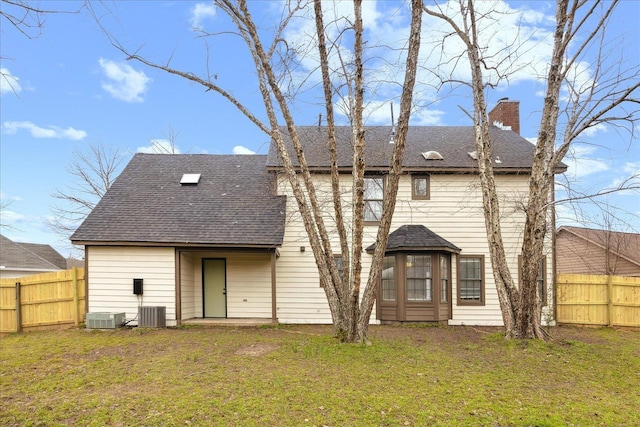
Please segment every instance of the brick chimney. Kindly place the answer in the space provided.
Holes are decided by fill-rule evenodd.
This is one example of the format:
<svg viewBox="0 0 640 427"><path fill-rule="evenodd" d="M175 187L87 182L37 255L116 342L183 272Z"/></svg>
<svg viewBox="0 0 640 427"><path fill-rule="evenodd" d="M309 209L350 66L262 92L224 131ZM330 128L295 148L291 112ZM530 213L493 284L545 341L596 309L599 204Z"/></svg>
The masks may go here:
<svg viewBox="0 0 640 427"><path fill-rule="evenodd" d="M511 101L507 98L503 98L498 101L498 103L488 114L490 125L498 125L502 127L509 127L518 134L520 134L520 128L519 105L520 101Z"/></svg>

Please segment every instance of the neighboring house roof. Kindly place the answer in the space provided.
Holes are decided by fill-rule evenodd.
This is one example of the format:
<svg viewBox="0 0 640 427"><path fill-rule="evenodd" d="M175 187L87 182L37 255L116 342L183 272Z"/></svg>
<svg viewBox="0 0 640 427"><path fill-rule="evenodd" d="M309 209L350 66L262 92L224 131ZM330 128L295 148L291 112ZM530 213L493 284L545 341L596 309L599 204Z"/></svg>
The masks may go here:
<svg viewBox="0 0 640 427"><path fill-rule="evenodd" d="M78 268L84 268L85 266L85 261L79 259L69 258L65 261L67 261L66 267L67 269L71 269L75 267Z"/></svg>
<svg viewBox="0 0 640 427"><path fill-rule="evenodd" d="M275 186L272 175L265 169L266 155L183 155L139 154L135 155L98 204L72 236L71 240L76 244L97 244L139 243L167 245L189 245L239 247L271 247L281 245L283 241L286 197L275 195ZM200 174L197 184L181 185L183 174Z"/></svg>
<svg viewBox="0 0 640 427"><path fill-rule="evenodd" d="M49 245L44 244L22 243L17 243L0 234L0 264L3 269L10 270L39 270L46 271L66 269L66 259Z"/></svg>
<svg viewBox="0 0 640 427"><path fill-rule="evenodd" d="M604 250L609 252L639 266L640 266L640 234L619 232L612 231L568 226L563 226L558 229L558 237L560 238L563 232L569 233L599 247Z"/></svg>
<svg viewBox="0 0 640 427"><path fill-rule="evenodd" d="M403 166L406 171L414 170L436 172L477 171L477 161L468 154L475 151L475 141L474 128L470 126L410 126L408 131ZM490 126L490 134L492 142L494 170L498 173L515 173L530 170L534 154L534 145L513 131ZM366 127L365 162L368 170L387 169L390 163L394 145L390 143L393 129L389 126ZM306 160L311 169L328 169L330 164L329 151L327 147L327 127L296 127L301 140ZM343 170L352 170L352 127L339 125L336 129L338 164ZM267 164L271 168L278 168L282 166L275 144L271 143ZM426 160L422 153L435 150L442 156L442 160ZM291 160L298 166L297 158L290 149ZM567 166L563 164L558 168L558 172L565 171ZM283 135L288 138L287 128L282 128ZM286 139L286 143L291 147L290 139Z"/></svg>
<svg viewBox="0 0 640 427"><path fill-rule="evenodd" d="M388 252L414 250L434 250L460 253L461 249L422 225L404 225L389 234L386 250ZM366 248L366 252L372 252L375 248L375 243Z"/></svg>

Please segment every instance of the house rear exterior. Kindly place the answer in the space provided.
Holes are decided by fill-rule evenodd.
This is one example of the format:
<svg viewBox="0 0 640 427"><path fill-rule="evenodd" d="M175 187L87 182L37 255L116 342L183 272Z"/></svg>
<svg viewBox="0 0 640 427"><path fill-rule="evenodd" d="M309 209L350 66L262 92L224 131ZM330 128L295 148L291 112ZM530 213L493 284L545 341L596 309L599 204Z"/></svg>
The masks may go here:
<svg viewBox="0 0 640 427"><path fill-rule="evenodd" d="M89 312L126 312L127 319L135 319L138 306L165 306L168 326L199 318L252 318L284 323L331 323L331 316L305 230L273 144L267 156L181 155L137 154L72 238L73 243L85 246ZM378 295L371 322L444 322L455 325L503 325L489 256L475 155L473 127L410 127L403 169ZM496 177L502 211L501 226L510 269L517 278L524 217L520 209L526 198L534 146L513 131L502 127L491 127ZM393 143L392 127L371 127L366 130L365 228L364 232L363 277L368 275ZM325 127L299 127L299 131L318 194L326 205L325 219L332 230L332 203ZM345 204L351 200L351 128L338 128L340 178ZM553 255L550 237L545 247L546 255L540 270L540 294L545 303L543 319L551 319L553 298ZM517 109L517 103L507 101L507 110ZM334 232L332 246L340 248ZM346 208L347 224L351 210Z"/></svg>

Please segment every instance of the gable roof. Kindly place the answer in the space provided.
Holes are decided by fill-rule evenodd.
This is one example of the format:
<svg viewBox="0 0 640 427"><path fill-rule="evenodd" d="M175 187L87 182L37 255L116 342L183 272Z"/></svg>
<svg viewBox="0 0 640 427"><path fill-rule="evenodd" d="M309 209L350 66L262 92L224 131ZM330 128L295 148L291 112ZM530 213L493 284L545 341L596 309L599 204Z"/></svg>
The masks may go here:
<svg viewBox="0 0 640 427"><path fill-rule="evenodd" d="M66 269L66 259L59 253L49 245L44 244L22 243L17 243L0 234L0 264L6 269L45 270L45 271Z"/></svg>
<svg viewBox="0 0 640 427"><path fill-rule="evenodd" d="M460 253L461 249L435 233L423 225L404 225L389 234L386 249L387 252L414 250L421 250L442 251ZM366 252L372 252L375 248L375 243L366 248Z"/></svg>
<svg viewBox="0 0 640 427"><path fill-rule="evenodd" d="M286 197L275 195L273 178L265 167L266 156L256 155L208 155L140 154L135 155L98 204L72 236L71 240L76 244L107 244L130 243L169 245L241 247L271 247L281 245L283 241ZM201 174L198 184L182 185L180 182L184 174Z"/></svg>
<svg viewBox="0 0 640 427"><path fill-rule="evenodd" d="M612 253L633 263L640 266L640 234L634 233L625 233L606 230L594 229L570 226L563 226L558 229L557 235L561 239L563 232L569 233Z"/></svg>
<svg viewBox="0 0 640 427"><path fill-rule="evenodd" d="M477 162L468 153L475 151L475 141L474 128L470 126L410 126L408 131L403 166L406 171L453 172L477 171ZM490 133L494 158L493 166L497 173L518 173L530 171L534 154L534 145L513 131L491 126ZM365 162L368 170L386 170L389 166L394 145L390 143L392 126L372 126L366 128ZM321 170L330 168L329 152L326 146L327 136L327 127L296 127L302 142L306 160L311 168ZM339 167L346 171L352 169L352 127L339 125L336 129L338 160ZM275 144L271 143L267 164L268 168L278 168L282 166ZM442 155L442 160L426 160L421 153L436 151ZM287 129L281 128L287 144L291 147ZM294 164L298 164L294 152L289 150ZM566 165L562 164L557 172L566 171Z"/></svg>

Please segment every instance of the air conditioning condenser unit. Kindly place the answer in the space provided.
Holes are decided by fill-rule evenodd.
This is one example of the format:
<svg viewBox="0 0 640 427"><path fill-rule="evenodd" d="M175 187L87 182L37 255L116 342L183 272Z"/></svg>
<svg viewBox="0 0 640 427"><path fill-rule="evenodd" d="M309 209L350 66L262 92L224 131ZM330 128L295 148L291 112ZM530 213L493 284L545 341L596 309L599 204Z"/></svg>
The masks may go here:
<svg viewBox="0 0 640 427"><path fill-rule="evenodd" d="M94 312L92 313L87 313L85 321L87 329L114 329L120 326L124 325L126 320L124 312Z"/></svg>
<svg viewBox="0 0 640 427"><path fill-rule="evenodd" d="M161 328L166 327L166 306L138 306L138 327Z"/></svg>

